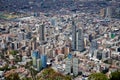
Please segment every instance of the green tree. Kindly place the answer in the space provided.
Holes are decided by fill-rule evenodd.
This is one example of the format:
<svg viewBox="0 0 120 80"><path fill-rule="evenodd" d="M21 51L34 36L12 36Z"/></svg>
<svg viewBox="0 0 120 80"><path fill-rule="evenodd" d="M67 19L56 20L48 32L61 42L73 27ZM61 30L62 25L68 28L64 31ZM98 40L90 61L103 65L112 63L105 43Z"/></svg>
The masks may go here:
<svg viewBox="0 0 120 80"><path fill-rule="evenodd" d="M12 73L6 77L5 76L5 80L20 80L20 78L18 74L16 73Z"/></svg>
<svg viewBox="0 0 120 80"><path fill-rule="evenodd" d="M72 80L71 76L67 75L65 76L65 80Z"/></svg>
<svg viewBox="0 0 120 80"><path fill-rule="evenodd" d="M21 80L32 80L32 78L24 78Z"/></svg>
<svg viewBox="0 0 120 80"><path fill-rule="evenodd" d="M105 74L101 73L94 73L90 75L88 79L89 80L108 80L107 76Z"/></svg>
<svg viewBox="0 0 120 80"><path fill-rule="evenodd" d="M48 68L44 69L42 72L41 70L41 74L38 76L38 80L72 80L70 76L68 76L62 75L62 74L55 71L51 68Z"/></svg>
<svg viewBox="0 0 120 80"><path fill-rule="evenodd" d="M10 53L10 54L15 55L19 52L15 50L11 50Z"/></svg>
<svg viewBox="0 0 120 80"><path fill-rule="evenodd" d="M112 72L111 75L110 80L120 80L120 71L114 71L116 72Z"/></svg>
<svg viewBox="0 0 120 80"><path fill-rule="evenodd" d="M8 70L9 70L8 66L10 66L6 64L5 66L0 68L1 71Z"/></svg>

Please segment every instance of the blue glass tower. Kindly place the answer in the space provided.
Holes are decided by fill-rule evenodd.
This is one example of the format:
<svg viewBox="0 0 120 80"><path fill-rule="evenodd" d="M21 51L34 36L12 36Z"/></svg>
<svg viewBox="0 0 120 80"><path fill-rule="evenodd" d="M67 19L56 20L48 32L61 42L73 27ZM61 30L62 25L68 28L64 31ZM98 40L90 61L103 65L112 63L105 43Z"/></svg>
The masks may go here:
<svg viewBox="0 0 120 80"><path fill-rule="evenodd" d="M41 55L42 68L46 68L47 66L47 56L43 54L44 55Z"/></svg>
<svg viewBox="0 0 120 80"><path fill-rule="evenodd" d="M32 55L33 65L35 67L37 67L37 59L39 58L39 54L38 51L33 51Z"/></svg>
<svg viewBox="0 0 120 80"><path fill-rule="evenodd" d="M37 59L37 69L39 72L42 68L42 64L41 59Z"/></svg>

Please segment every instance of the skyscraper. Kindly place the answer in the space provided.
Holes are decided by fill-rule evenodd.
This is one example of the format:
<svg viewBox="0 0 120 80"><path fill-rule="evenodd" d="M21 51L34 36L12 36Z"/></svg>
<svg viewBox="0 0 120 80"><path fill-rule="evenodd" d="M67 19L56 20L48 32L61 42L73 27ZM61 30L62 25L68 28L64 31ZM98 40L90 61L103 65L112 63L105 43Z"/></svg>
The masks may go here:
<svg viewBox="0 0 120 80"><path fill-rule="evenodd" d="M36 50L37 48L37 42L36 41L32 41L32 50Z"/></svg>
<svg viewBox="0 0 120 80"><path fill-rule="evenodd" d="M37 59L39 58L39 54L38 51L33 51L32 54L33 66L36 67L37 67Z"/></svg>
<svg viewBox="0 0 120 80"><path fill-rule="evenodd" d="M37 69L39 72L42 68L42 64L41 59L37 59Z"/></svg>
<svg viewBox="0 0 120 80"><path fill-rule="evenodd" d="M78 58L73 58L73 73L75 76L78 75Z"/></svg>
<svg viewBox="0 0 120 80"><path fill-rule="evenodd" d="M44 53L43 55L41 55L42 67L42 68L46 68L47 66L47 57Z"/></svg>
<svg viewBox="0 0 120 80"><path fill-rule="evenodd" d="M78 29L76 33L76 37L77 35L76 40L76 50L82 52L80 51L84 51L84 39L82 29Z"/></svg>
<svg viewBox="0 0 120 80"><path fill-rule="evenodd" d="M82 51L84 50L84 39L82 29L79 29L77 30L76 26L74 21L72 21L72 50L76 50L81 52Z"/></svg>
<svg viewBox="0 0 120 80"><path fill-rule="evenodd" d="M105 18L107 19L111 19L111 7L107 7L106 9L106 13Z"/></svg>
<svg viewBox="0 0 120 80"><path fill-rule="evenodd" d="M93 57L94 53L94 51L98 48L98 44L96 40L92 40L90 48L90 57Z"/></svg>
<svg viewBox="0 0 120 80"><path fill-rule="evenodd" d="M66 59L65 64L66 64L65 71L68 75L69 72L70 75L71 71L72 65L71 59Z"/></svg>
<svg viewBox="0 0 120 80"><path fill-rule="evenodd" d="M72 21L72 50L76 50L76 26L74 21Z"/></svg>
<svg viewBox="0 0 120 80"><path fill-rule="evenodd" d="M40 26L39 27L39 32L38 30L39 34L40 41L45 41L45 25L44 24Z"/></svg>

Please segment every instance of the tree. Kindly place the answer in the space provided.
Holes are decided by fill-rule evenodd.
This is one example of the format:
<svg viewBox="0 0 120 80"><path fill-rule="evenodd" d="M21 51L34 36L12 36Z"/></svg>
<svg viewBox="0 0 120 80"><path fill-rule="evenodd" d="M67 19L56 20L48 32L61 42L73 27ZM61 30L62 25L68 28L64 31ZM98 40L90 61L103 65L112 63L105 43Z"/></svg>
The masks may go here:
<svg viewBox="0 0 120 80"><path fill-rule="evenodd" d="M24 78L21 80L32 80L32 78Z"/></svg>
<svg viewBox="0 0 120 80"><path fill-rule="evenodd" d="M41 72L39 76L38 75L38 80L72 80L70 76L68 76L62 75L62 74L55 71L51 68L47 68L42 71Z"/></svg>
<svg viewBox="0 0 120 80"><path fill-rule="evenodd" d="M15 50L11 50L10 53L10 54L15 55L19 52Z"/></svg>
<svg viewBox="0 0 120 80"><path fill-rule="evenodd" d="M72 80L72 77L68 75L66 75L65 78L65 80Z"/></svg>
<svg viewBox="0 0 120 80"><path fill-rule="evenodd" d="M20 80L20 78L18 74L19 73L13 73L9 74L9 75L5 77L5 80Z"/></svg>
<svg viewBox="0 0 120 80"><path fill-rule="evenodd" d="M28 68L32 77L32 80L36 80L36 76L38 72L39 71L37 71L31 67L29 68Z"/></svg>
<svg viewBox="0 0 120 80"><path fill-rule="evenodd" d="M90 75L88 79L89 80L108 80L107 76L105 74L101 73L94 73Z"/></svg>
<svg viewBox="0 0 120 80"><path fill-rule="evenodd" d="M1 71L8 70L9 70L8 66L10 66L6 64L5 66L0 68Z"/></svg>
<svg viewBox="0 0 120 80"><path fill-rule="evenodd" d="M110 80L120 80L120 71L114 71L116 72L112 72L111 75Z"/></svg>

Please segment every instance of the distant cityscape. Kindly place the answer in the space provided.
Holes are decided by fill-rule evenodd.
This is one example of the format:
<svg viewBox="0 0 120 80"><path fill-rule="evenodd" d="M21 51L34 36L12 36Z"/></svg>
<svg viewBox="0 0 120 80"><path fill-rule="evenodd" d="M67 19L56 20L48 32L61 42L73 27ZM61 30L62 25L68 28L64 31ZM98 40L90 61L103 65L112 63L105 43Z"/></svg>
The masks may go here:
<svg viewBox="0 0 120 80"><path fill-rule="evenodd" d="M120 80L120 0L0 0L0 80Z"/></svg>

